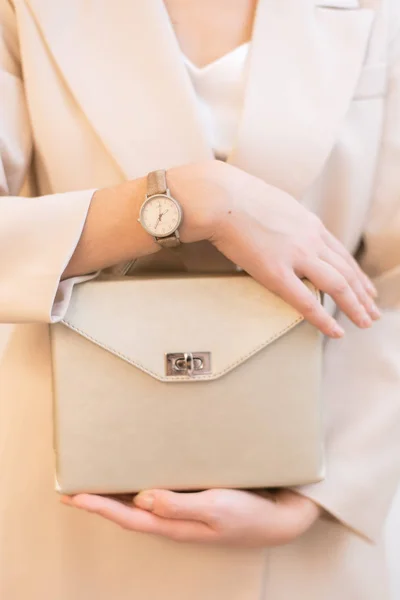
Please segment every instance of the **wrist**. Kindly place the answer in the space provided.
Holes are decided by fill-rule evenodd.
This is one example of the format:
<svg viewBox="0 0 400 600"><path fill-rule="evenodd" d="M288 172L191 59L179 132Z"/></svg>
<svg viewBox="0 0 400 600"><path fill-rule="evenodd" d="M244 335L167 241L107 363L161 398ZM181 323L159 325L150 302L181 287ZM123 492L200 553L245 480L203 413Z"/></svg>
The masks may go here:
<svg viewBox="0 0 400 600"><path fill-rule="evenodd" d="M143 229L138 221L140 207L145 198L146 190L146 181L144 177L132 181L128 181L113 187L99 189L94 193L81 239L74 256L70 263L68 276L74 275L82 269L81 264L87 262L90 266L90 270L98 270L157 252L160 248L153 238Z"/></svg>
<svg viewBox="0 0 400 600"><path fill-rule="evenodd" d="M205 240L211 240L220 226L221 222L229 212L229 196L225 188L225 183L222 176L223 167L227 166L217 161L210 161L205 163L191 164L172 168L167 171L167 181L171 196L177 200L182 207L183 219L179 229L182 243L190 243Z"/></svg>
<svg viewBox="0 0 400 600"><path fill-rule="evenodd" d="M138 220L141 207L146 198L147 190L147 177L142 177L137 179L125 182L112 188L98 192L104 194L104 202L110 204L115 203L119 205L115 230L118 226L118 233L115 231L119 239L120 252L124 254L124 260L130 260L158 252L160 248L156 241L142 226Z"/></svg>

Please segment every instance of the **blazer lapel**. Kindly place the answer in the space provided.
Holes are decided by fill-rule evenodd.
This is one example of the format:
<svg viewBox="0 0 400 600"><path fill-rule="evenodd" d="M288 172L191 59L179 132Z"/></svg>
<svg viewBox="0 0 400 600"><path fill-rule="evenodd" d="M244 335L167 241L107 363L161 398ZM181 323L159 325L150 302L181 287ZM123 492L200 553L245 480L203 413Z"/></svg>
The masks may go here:
<svg viewBox="0 0 400 600"><path fill-rule="evenodd" d="M201 126L192 85L182 60L178 44L162 0L128 0L113 2L109 0L72 0L50 3L46 0L26 0L55 60L75 98L125 178L133 178L155 169L213 157Z"/></svg>
<svg viewBox="0 0 400 600"><path fill-rule="evenodd" d="M358 3L347 0L323 1L324 7L318 7L313 0L260 0L254 28L245 101L236 147L229 161L300 198L318 176L332 148L356 88L366 51L374 15L372 10L357 8Z"/></svg>
<svg viewBox="0 0 400 600"><path fill-rule="evenodd" d="M200 121L193 88L181 57L180 50L162 0L125 0L112 3L108 0L72 0L50 3L45 0L25 0L29 5L67 84L104 145L119 167L122 177L132 178L154 169L213 157ZM301 196L317 177L331 150L354 93L365 55L375 11L358 8L358 0L259 0L253 34L244 106L235 148L229 161L297 196ZM362 0L369 5L379 0Z"/></svg>

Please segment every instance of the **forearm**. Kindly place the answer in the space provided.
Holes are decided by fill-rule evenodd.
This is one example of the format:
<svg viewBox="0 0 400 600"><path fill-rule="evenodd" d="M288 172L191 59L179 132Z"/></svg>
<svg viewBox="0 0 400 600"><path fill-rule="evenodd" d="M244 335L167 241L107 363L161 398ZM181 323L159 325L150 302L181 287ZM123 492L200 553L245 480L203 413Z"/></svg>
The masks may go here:
<svg viewBox="0 0 400 600"><path fill-rule="evenodd" d="M138 221L139 212L146 193L146 177L94 192L81 237L73 255L63 274L63 279L92 272L159 251L159 246L155 241L143 228Z"/></svg>
<svg viewBox="0 0 400 600"><path fill-rule="evenodd" d="M334 337L341 337L344 332L302 284L297 276L299 272L323 291L331 295L341 308L359 327L369 327L380 315L372 300L373 287L341 244L328 233L320 221L289 195L242 171L215 160L168 169L167 177L172 196L182 204L184 219L179 229L182 242L187 243L208 239L229 259L240 266L263 285L275 292L304 315L325 334ZM77 246L63 274L63 279L94 272L107 267L132 260L157 251L158 245L138 222L140 208L146 194L146 178L95 193ZM335 265L326 268L326 260L333 258ZM343 272L336 270L337 261L344 267Z"/></svg>
<svg viewBox="0 0 400 600"><path fill-rule="evenodd" d="M128 181L116 186L96 191L91 202L80 240L63 274L62 279L94 272L114 265L133 260L158 251L160 247L151 235L149 235L138 221L139 213L147 192L147 178L143 177L132 181ZM228 211L229 194L220 181L221 166L216 160L205 164L180 166L168 170L167 175L168 186L172 195L182 205L184 217L179 229L181 242L188 243L209 239L214 231L214 227Z"/></svg>

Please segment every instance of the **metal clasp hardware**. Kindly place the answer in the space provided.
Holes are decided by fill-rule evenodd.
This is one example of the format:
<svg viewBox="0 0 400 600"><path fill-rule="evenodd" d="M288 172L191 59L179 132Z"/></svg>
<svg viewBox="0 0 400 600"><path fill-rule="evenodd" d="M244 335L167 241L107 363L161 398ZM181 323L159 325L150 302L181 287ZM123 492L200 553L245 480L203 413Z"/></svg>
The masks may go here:
<svg viewBox="0 0 400 600"><path fill-rule="evenodd" d="M211 353L207 352L186 352L184 353L170 353L166 355L166 372L167 376L173 376L186 375L192 377L200 375L211 374Z"/></svg>

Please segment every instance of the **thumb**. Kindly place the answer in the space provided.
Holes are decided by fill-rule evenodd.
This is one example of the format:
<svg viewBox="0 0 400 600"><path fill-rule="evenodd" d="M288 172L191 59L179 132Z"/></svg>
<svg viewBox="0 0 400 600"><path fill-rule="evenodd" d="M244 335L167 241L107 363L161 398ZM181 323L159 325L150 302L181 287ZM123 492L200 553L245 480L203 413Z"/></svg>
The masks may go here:
<svg viewBox="0 0 400 600"><path fill-rule="evenodd" d="M133 500L134 505L139 508L149 511L159 516L167 518L186 520L206 521L207 510L211 505L209 491L190 493L178 493L167 490L146 490L136 495Z"/></svg>
<svg viewBox="0 0 400 600"><path fill-rule="evenodd" d="M309 498L291 490L280 490L275 496L275 506L281 515L285 517L286 522L291 525L292 528L297 529L301 533L309 528L322 514L322 509Z"/></svg>

